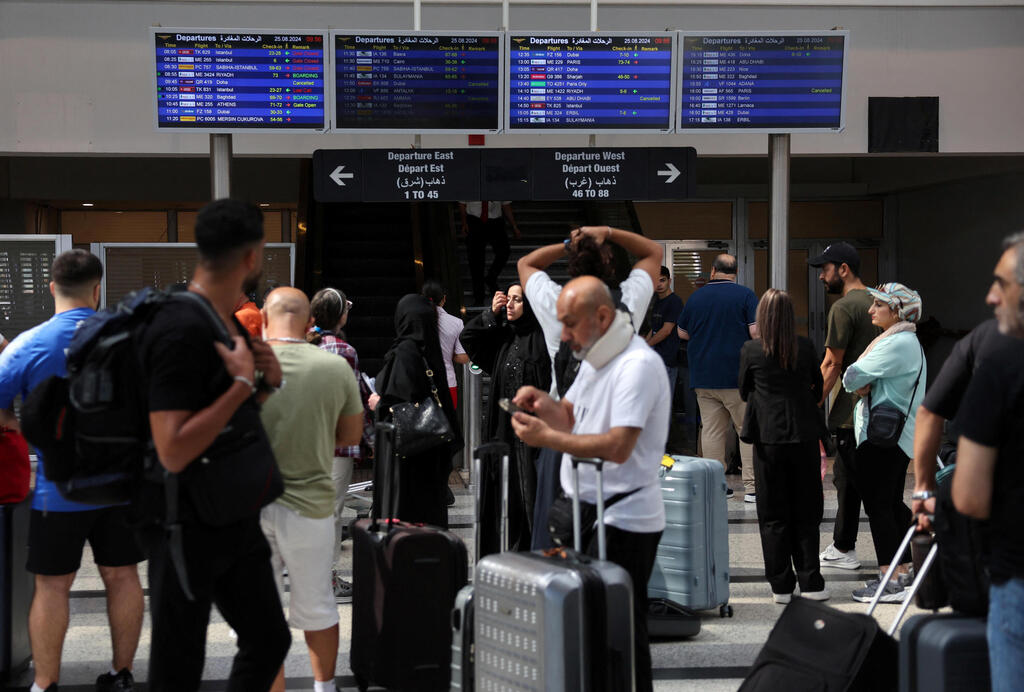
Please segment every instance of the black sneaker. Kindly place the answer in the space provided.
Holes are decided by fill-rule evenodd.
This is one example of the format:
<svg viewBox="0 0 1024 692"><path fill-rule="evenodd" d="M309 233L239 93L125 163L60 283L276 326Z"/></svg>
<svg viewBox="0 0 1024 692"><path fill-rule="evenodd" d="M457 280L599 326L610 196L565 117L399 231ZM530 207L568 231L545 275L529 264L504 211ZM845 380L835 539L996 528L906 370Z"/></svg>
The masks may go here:
<svg viewBox="0 0 1024 692"><path fill-rule="evenodd" d="M451 507L455 505L456 499L453 492L450 487L446 488L447 494L447 506Z"/></svg>
<svg viewBox="0 0 1024 692"><path fill-rule="evenodd" d="M726 490L726 498L732 498L734 494L734 492L732 488L727 487Z"/></svg>
<svg viewBox="0 0 1024 692"><path fill-rule="evenodd" d="M96 681L96 692L132 692L134 689L134 680L131 672L126 668L120 671L115 675L108 672L100 675ZM46 690L49 692L50 688Z"/></svg>

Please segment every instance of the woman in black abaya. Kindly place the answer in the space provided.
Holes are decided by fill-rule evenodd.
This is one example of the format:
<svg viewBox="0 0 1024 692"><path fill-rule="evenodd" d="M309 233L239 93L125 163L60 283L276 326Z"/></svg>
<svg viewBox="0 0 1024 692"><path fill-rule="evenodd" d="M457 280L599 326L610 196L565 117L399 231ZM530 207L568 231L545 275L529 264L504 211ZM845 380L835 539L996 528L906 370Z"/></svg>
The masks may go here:
<svg viewBox="0 0 1024 692"><path fill-rule="evenodd" d="M511 550L530 550L536 483L535 459L540 451L527 446L512 432L510 415L498 407L498 399L513 398L520 387L530 384L546 392L551 387L551 365L542 330L525 299L522 286L514 283L505 294L499 291L494 296L490 310L486 310L467 324L459 339L471 360L491 376L484 439L505 441L510 446L509 539ZM500 551L500 467L497 460L491 460L481 472L480 490L482 502L480 524L481 556Z"/></svg>
<svg viewBox="0 0 1024 692"><path fill-rule="evenodd" d="M404 521L447 528L447 482L451 469L451 458L462 446L462 438L449 391L438 337L436 309L424 296L409 294L399 300L395 316L396 338L385 356L384 364L376 379L376 389L381 398L376 407L378 421L391 421L390 407L401 402L418 402L432 396L431 383L436 391L455 438L452 442L431 449L416 456L392 460L391 473L397 473L398 493L397 508L390 514ZM427 375L428 366L434 377Z"/></svg>

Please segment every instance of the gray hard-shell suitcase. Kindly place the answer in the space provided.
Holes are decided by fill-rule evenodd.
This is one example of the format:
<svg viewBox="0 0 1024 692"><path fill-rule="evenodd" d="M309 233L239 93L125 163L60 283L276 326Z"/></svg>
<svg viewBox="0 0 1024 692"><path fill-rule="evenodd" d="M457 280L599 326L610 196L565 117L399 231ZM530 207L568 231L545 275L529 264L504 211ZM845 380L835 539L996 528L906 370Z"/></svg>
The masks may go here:
<svg viewBox="0 0 1024 692"><path fill-rule="evenodd" d="M578 494L578 464L593 464L598 468L597 517L599 559L593 559L575 550L557 549L550 556L542 553L505 553L486 557L477 564L474 587L475 617L475 690L508 689L543 692L593 692L634 689L633 616L633 585L625 569L604 559L606 554L601 459L572 459ZM575 546L579 547L579 504L574 501Z"/></svg>
<svg viewBox="0 0 1024 692"><path fill-rule="evenodd" d="M653 570L648 585L648 598L665 599L694 610L718 609L723 617L733 615L729 604L729 554L726 485L723 467L718 461L686 456L671 456L672 465L669 469L663 461L662 474L662 489L666 519L666 527L661 537Z"/></svg>
<svg viewBox="0 0 1024 692"><path fill-rule="evenodd" d="M473 585L467 585L457 594L452 616L451 692L473 692L473 684L475 653L473 640L474 636L474 616ZM501 495L500 510L501 551L507 551L509 544L508 521L509 473L509 447L505 442L495 441L477 447L473 453L473 478L480 479L484 457L500 458L500 491ZM482 501L479 482L475 489L474 536L474 559L479 560L481 551L480 520Z"/></svg>
<svg viewBox="0 0 1024 692"><path fill-rule="evenodd" d="M899 653L899 692L987 692L991 689L990 672L985 619L954 614L922 614L909 618L900 632Z"/></svg>

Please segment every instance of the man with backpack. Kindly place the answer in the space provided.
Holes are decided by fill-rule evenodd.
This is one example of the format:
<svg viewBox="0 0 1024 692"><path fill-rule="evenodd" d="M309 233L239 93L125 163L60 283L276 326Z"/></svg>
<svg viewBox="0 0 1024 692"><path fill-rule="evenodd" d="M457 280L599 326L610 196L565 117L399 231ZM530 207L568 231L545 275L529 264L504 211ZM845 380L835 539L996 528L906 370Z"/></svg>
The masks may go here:
<svg viewBox="0 0 1024 692"><path fill-rule="evenodd" d="M144 557L128 521L128 507L86 505L66 500L46 474L46 459L40 453L29 530L28 571L35 573L35 589L29 617L29 630L35 674L31 692L57 691L63 642L69 623L69 594L80 563L84 544L88 540L106 590L113 654L111 671L100 675L95 686L98 691L133 690L132 665L140 635L144 609L143 595L136 566ZM37 385L54 375L63 376L66 371L65 352L79 323L94 314L98 305L103 268L98 257L78 248L60 254L52 264L50 289L55 303L55 317L15 338L0 359L0 424L17 430L18 422L10 411L18 395L24 400Z"/></svg>
<svg viewBox="0 0 1024 692"><path fill-rule="evenodd" d="M139 350L153 444L164 478L164 520L144 532L148 549L152 632L148 688L154 692L191 692L200 688L211 607L214 603L237 636L238 648L226 689L232 692L269 690L286 655L291 641L270 563L270 550L259 524L259 510L282 493L282 482L260 416L259 403L283 384L280 366L268 344L250 339L233 314L239 293L253 291L261 273L264 241L262 212L251 204L223 198L205 206L197 215L195 233L199 257L189 288L191 299L169 300L160 305L142 335Z"/></svg>
<svg viewBox="0 0 1024 692"><path fill-rule="evenodd" d="M283 568L287 568L290 587L289 624L304 631L314 677L314 692L335 692L335 666L339 644L339 616L331 581L336 540L334 512L335 490L332 473L335 448L359 444L363 428L363 408L358 385L349 362L305 341L305 334L313 325L309 299L298 289L283 286L270 293L263 308L264 332L280 363L287 386L265 403L261 415L284 479L284 494L261 511L261 527L271 547L273 572L282 595L284 591ZM283 667L272 691L279 692L286 690Z"/></svg>

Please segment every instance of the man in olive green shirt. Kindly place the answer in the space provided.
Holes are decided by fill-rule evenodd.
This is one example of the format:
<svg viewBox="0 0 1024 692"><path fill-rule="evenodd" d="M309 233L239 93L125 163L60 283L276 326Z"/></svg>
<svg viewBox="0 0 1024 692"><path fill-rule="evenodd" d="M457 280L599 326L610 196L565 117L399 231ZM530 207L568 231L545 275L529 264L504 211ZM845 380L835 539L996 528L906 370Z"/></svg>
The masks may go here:
<svg viewBox="0 0 1024 692"><path fill-rule="evenodd" d="M847 242L830 244L820 256L807 260L811 266L821 268L820 278L829 293L842 296L830 307L825 345L826 352L821 367L824 384L824 397L827 398L846 369L856 360L880 331L872 324L868 310L873 300L859 276L860 258L855 248ZM860 515L861 499L854 482L856 441L853 430L853 411L857 396L839 387L831 406L828 421L829 430L835 433L837 450L833 471L838 503L833 543L819 555L822 567L834 567L853 570L860 567L855 551Z"/></svg>
<svg viewBox="0 0 1024 692"><path fill-rule="evenodd" d="M333 514L335 489L331 474L335 447L357 444L361 438L363 409L355 377L346 360L307 343L304 336L313 323L308 298L298 289L283 287L274 290L268 297L263 312L265 335L281 366L284 382L280 391L263 406L261 416L284 482L284 494L261 511L261 526L272 551L272 565L284 603L283 568L287 568L290 582L289 625L304 630L313 672L315 692L335 692L334 674L339 642L338 613L331 583L335 531ZM283 667L271 691L283 692L285 688Z"/></svg>

